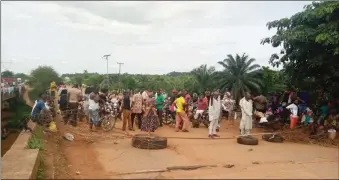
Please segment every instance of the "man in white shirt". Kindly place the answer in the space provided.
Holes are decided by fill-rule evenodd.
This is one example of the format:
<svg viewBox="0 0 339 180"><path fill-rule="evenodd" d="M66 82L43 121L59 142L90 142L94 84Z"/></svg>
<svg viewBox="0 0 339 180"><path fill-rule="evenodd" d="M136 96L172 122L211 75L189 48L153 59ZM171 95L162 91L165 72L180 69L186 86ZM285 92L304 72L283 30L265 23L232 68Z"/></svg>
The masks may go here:
<svg viewBox="0 0 339 180"><path fill-rule="evenodd" d="M241 108L242 115L240 123L240 131L241 135L250 135L250 132L252 128L252 123L253 107L253 103L251 99L251 96L249 92L246 92L244 97L240 100L239 104Z"/></svg>

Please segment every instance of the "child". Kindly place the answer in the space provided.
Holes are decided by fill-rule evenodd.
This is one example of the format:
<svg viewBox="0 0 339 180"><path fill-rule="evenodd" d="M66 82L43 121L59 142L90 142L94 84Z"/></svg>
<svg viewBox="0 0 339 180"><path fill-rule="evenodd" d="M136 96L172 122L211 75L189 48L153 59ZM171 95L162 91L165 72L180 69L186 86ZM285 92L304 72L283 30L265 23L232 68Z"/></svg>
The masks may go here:
<svg viewBox="0 0 339 180"><path fill-rule="evenodd" d="M299 117L298 116L298 105L297 107L298 100L294 97L292 97L293 103L286 107L286 109L290 110L290 128L293 129L296 125Z"/></svg>

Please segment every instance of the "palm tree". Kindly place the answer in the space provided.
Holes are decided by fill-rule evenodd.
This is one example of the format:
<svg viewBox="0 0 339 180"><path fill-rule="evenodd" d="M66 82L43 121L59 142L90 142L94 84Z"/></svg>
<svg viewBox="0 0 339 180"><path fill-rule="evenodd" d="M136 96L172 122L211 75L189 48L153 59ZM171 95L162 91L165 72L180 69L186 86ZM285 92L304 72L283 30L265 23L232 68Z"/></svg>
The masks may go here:
<svg viewBox="0 0 339 180"><path fill-rule="evenodd" d="M244 95L246 91L256 92L260 92L263 82L258 78L261 71L261 66L257 64L253 64L256 60L253 58L249 58L249 56L244 53L241 57L237 53L234 58L231 54L227 55L227 58L222 61L217 62L224 67L224 70L218 74L220 80L219 82L221 90L228 88L232 89L232 93L233 97L236 100L237 104Z"/></svg>
<svg viewBox="0 0 339 180"><path fill-rule="evenodd" d="M200 66L199 67L192 70L191 73L195 78L199 86L199 91L201 92L207 88L209 88L211 86L212 80L212 76L213 76L215 72L215 68L214 67L210 67L208 68L206 64Z"/></svg>

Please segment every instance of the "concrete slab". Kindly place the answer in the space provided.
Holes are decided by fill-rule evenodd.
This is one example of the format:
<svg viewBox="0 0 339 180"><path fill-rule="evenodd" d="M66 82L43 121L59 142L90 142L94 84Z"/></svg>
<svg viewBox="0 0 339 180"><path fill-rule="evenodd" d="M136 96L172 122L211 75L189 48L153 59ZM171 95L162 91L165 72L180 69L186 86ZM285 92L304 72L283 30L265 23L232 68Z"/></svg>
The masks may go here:
<svg viewBox="0 0 339 180"><path fill-rule="evenodd" d="M40 162L39 157L39 150L37 149L25 149L19 150L15 149L11 149L3 156L2 161L2 173L1 178L4 179L35 179L39 165Z"/></svg>

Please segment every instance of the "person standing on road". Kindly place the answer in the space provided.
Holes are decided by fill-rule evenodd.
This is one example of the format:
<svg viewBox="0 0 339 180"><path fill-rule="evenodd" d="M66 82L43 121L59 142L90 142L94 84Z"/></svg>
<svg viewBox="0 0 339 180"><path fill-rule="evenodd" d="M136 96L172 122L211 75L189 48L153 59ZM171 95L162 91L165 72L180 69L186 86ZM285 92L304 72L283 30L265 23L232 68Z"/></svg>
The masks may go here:
<svg viewBox="0 0 339 180"><path fill-rule="evenodd" d="M151 93L149 93L149 99L148 97L145 103L145 110L144 115L141 126L141 131L146 131L150 135L151 132L155 132L158 126L157 117L157 113L155 107L155 100L152 98L153 94Z"/></svg>
<svg viewBox="0 0 339 180"><path fill-rule="evenodd" d="M170 98L170 102L169 102L171 114L172 118L175 119L176 114L176 110L174 102L177 97L177 90L173 89L175 90L172 90L172 96Z"/></svg>
<svg viewBox="0 0 339 180"><path fill-rule="evenodd" d="M226 92L224 96L222 104L223 110L227 112L228 114L228 118L227 120L232 124L230 125L234 125L234 119L236 118L232 118L232 114L234 109L235 101L232 99L231 94L230 92Z"/></svg>
<svg viewBox="0 0 339 180"><path fill-rule="evenodd" d="M141 129L142 119L142 110L143 100L142 95L141 95L139 90L137 89L136 89L132 99L132 116L131 114L132 128L133 126L135 117L139 118L138 119L138 128Z"/></svg>
<svg viewBox="0 0 339 180"><path fill-rule="evenodd" d="M79 89L77 84L73 84L75 85L67 91L68 102L68 106L69 110L71 110L73 116L73 120L72 125L75 126L76 126L77 120L77 114L79 102L80 101L82 97L82 93L80 89ZM65 123L66 124L67 124L70 114L67 114L65 118L66 118Z"/></svg>
<svg viewBox="0 0 339 180"><path fill-rule="evenodd" d="M143 100L146 101L149 97L149 89L145 89L142 94Z"/></svg>
<svg viewBox="0 0 339 180"><path fill-rule="evenodd" d="M89 113L88 119L89 117L89 122L90 126L89 127L91 131L94 124L95 127L97 127L100 117L99 114L99 101L100 99L99 94L97 89L93 89L92 87L92 91L89 95L88 103L89 105L88 110L89 108Z"/></svg>
<svg viewBox="0 0 339 180"><path fill-rule="evenodd" d="M220 96L218 92L216 91L214 92L213 93L213 97L211 97L209 104L208 110L209 112L209 119L210 123L209 126L209 138L219 137L219 135L217 135L217 130L219 122L219 120L221 112L221 105Z"/></svg>
<svg viewBox="0 0 339 180"><path fill-rule="evenodd" d="M130 100L129 91L125 91L124 94L123 100L122 103L122 113L123 125L122 130L124 131L126 130L126 126L127 124L130 131L134 131L131 119L131 102Z"/></svg>
<svg viewBox="0 0 339 180"><path fill-rule="evenodd" d="M180 128L179 128L181 123L183 123L182 127L182 131L185 132L189 132L188 130L188 126L189 120L185 111L185 107L187 106L186 102L181 92L179 90L178 95L178 96L174 102L174 103L176 107L176 120L175 131L178 132Z"/></svg>
<svg viewBox="0 0 339 180"><path fill-rule="evenodd" d="M163 108L164 100L165 100L163 95L161 91L161 89L159 89L157 93L156 101L156 105L157 115L159 119L160 127L164 126L163 125L163 118L162 120Z"/></svg>
<svg viewBox="0 0 339 180"><path fill-rule="evenodd" d="M252 123L253 107L253 103L251 99L251 96L249 92L246 92L244 97L240 100L239 104L241 108L242 115L240 123L240 131L241 135L250 135L250 132L252 128Z"/></svg>

